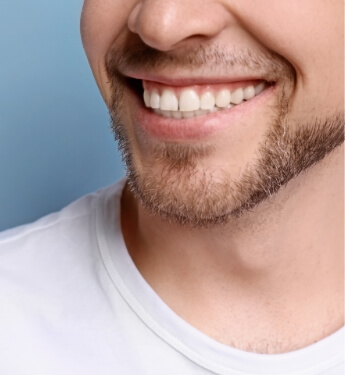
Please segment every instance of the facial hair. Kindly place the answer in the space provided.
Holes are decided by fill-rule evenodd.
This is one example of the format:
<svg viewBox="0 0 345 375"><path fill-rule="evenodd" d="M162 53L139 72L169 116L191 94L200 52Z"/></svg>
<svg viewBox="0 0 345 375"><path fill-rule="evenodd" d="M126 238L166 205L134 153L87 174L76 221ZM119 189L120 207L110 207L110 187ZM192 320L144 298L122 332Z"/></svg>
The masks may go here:
<svg viewBox="0 0 345 375"><path fill-rule="evenodd" d="M109 107L112 127L127 168L128 184L133 194L149 212L171 222L181 225L199 228L225 224L232 218L238 218L253 210L261 203L275 195L294 178L322 160L344 142L344 113L335 113L324 118L314 118L298 126L292 127L289 121L289 97L295 85L295 72L291 64L279 55L267 51L254 54L250 51L233 51L229 53L216 46L208 48L202 46L179 55L175 55L155 50L138 41L134 43L128 43L124 49L109 52L106 69L112 83L113 93L112 100ZM153 160L159 165L164 165L159 174L153 173L150 167L139 169L136 164L132 141L128 131L125 116L124 92L126 85L122 77L128 68L138 68L151 71L169 66L178 67L192 66L196 68L211 66L225 66L229 69L239 66L262 75L269 82L284 81L276 105L272 110L272 118L268 119L268 129L263 140L259 144L255 158L245 168L239 179L235 180L226 170L219 171L216 175L210 170L200 168L200 161L216 150L209 146L191 145L164 142L158 142L152 150Z"/></svg>

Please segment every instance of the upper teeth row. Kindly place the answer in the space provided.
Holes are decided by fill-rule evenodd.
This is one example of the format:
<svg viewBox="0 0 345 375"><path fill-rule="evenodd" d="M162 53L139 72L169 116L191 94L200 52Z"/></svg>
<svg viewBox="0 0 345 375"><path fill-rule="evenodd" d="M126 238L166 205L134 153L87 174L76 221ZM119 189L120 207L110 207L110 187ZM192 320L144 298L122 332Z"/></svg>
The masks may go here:
<svg viewBox="0 0 345 375"><path fill-rule="evenodd" d="M241 103L245 100L251 99L263 91L266 83L262 82L255 87L251 85L245 88L238 88L232 92L227 89L223 89L215 93L208 91L204 92L200 97L195 90L191 89L182 90L178 98L174 91L171 89L163 89L160 95L157 89L150 90L144 90L144 101L147 108L158 109L165 111L186 111L209 110L211 111L217 108L228 108L233 104L237 105Z"/></svg>

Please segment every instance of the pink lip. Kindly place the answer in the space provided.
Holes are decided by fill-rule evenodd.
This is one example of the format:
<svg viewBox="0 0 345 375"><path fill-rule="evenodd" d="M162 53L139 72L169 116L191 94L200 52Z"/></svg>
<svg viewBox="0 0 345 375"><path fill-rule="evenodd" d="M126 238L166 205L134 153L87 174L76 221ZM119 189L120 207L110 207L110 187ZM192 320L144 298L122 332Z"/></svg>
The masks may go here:
<svg viewBox="0 0 345 375"><path fill-rule="evenodd" d="M263 81L266 79L264 77L250 76L228 76L206 77L202 77L198 76L193 77L192 73L187 76L180 75L179 77L175 72L172 78L167 75L140 73L132 73L130 74L126 74L127 78L132 78L144 81L148 81L169 86L181 86L204 85L209 85L224 84L257 81Z"/></svg>
<svg viewBox="0 0 345 375"><path fill-rule="evenodd" d="M142 101L138 98L138 103L139 108L135 114L135 120L139 127L149 136L162 141L190 141L201 140L211 136L227 128L234 126L250 112L259 106L264 104L272 95L275 86L270 86L257 96L247 102L242 103L229 109L224 110L203 116L186 119L165 118L144 107Z"/></svg>
<svg viewBox="0 0 345 375"><path fill-rule="evenodd" d="M183 89L187 88L185 87L191 88L199 94L199 95L206 91L216 92L218 90L225 88L233 91L240 87L242 88L247 87L251 85L255 87L257 85L262 81L255 80L242 82L235 82L215 84L201 84L186 86L180 86L176 85L174 86L170 86L166 84L162 85L162 84L155 81L150 81L142 80L144 90L148 90L150 91L156 89L160 94L165 89L173 89L176 95L179 95Z"/></svg>

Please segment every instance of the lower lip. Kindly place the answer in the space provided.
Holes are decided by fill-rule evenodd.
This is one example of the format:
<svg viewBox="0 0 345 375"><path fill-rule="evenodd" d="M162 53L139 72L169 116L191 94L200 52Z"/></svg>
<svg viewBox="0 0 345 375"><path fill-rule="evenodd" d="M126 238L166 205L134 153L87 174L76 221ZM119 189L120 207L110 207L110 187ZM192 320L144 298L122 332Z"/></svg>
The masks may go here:
<svg viewBox="0 0 345 375"><path fill-rule="evenodd" d="M231 126L235 126L239 121L243 121L244 117L262 105L270 98L273 93L275 86L270 86L261 93L249 101L242 103L229 109L222 110L208 115L196 117L188 119L183 119L167 118L159 115L144 106L140 100L138 111L135 116L136 122L141 129L151 137L155 138L162 141L184 141L201 140L211 136Z"/></svg>

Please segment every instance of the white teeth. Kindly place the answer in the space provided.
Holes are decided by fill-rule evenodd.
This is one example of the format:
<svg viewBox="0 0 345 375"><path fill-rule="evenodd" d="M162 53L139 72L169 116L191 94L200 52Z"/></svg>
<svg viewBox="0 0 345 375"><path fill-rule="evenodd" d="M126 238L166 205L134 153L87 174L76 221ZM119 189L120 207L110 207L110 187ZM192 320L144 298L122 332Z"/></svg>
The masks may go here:
<svg viewBox="0 0 345 375"><path fill-rule="evenodd" d="M241 88L237 88L231 95L231 103L235 104L239 104L243 101L244 97L243 89Z"/></svg>
<svg viewBox="0 0 345 375"><path fill-rule="evenodd" d="M210 92L206 92L201 96L200 103L200 108L203 110L212 110L214 107L216 103L215 104L215 99L214 95Z"/></svg>
<svg viewBox="0 0 345 375"><path fill-rule="evenodd" d="M256 86L255 89L255 95L257 95L261 93L264 89L265 88L265 84L266 83L262 82Z"/></svg>
<svg viewBox="0 0 345 375"><path fill-rule="evenodd" d="M206 115L209 111L205 110L198 110L194 112L195 114L195 116L202 116Z"/></svg>
<svg viewBox="0 0 345 375"><path fill-rule="evenodd" d="M194 111L182 111L181 114L182 112L182 117L186 119L187 118L191 118L195 117Z"/></svg>
<svg viewBox="0 0 345 375"><path fill-rule="evenodd" d="M216 96L216 103L217 107L222 108L226 108L229 106L231 99L231 95L229 90L225 89L219 91Z"/></svg>
<svg viewBox="0 0 345 375"><path fill-rule="evenodd" d="M182 112L178 111L172 111L171 113L173 118L180 119L182 118Z"/></svg>
<svg viewBox="0 0 345 375"><path fill-rule="evenodd" d="M144 91L144 100L146 107L150 107L150 99L151 97L149 92L145 90Z"/></svg>
<svg viewBox="0 0 345 375"><path fill-rule="evenodd" d="M175 111L165 111L158 109L153 109L153 111L157 114L161 115L161 116L169 118L173 117L172 114Z"/></svg>
<svg viewBox="0 0 345 375"><path fill-rule="evenodd" d="M169 90L164 90L161 96L160 101L160 109L162 110L173 111L177 111L178 109L178 101L173 91Z"/></svg>
<svg viewBox="0 0 345 375"><path fill-rule="evenodd" d="M252 86L248 86L250 87L246 87L243 91L244 97L245 100L249 100L253 98L255 95L255 88Z"/></svg>
<svg viewBox="0 0 345 375"><path fill-rule="evenodd" d="M255 86L251 85L244 88L237 88L235 91L231 92L227 89L223 89L215 93L208 91L203 93L200 98L196 91L192 89L186 89L181 92L179 100L173 89L164 89L160 95L157 89L153 89L152 91L144 90L144 102L146 106L153 109L156 113L166 117L171 117L176 119L187 118L191 118L197 116L203 116L209 113L233 107L235 105L241 104L245 100L249 100L260 94L266 87L266 82L262 82Z"/></svg>
<svg viewBox="0 0 345 375"><path fill-rule="evenodd" d="M205 110L189 111L167 111L158 109L154 109L153 111L158 114L164 117L171 118L171 117L177 119L185 118L186 119L200 116L204 116L212 111ZM219 108L215 107L216 109L211 112L215 112L221 109L219 109Z"/></svg>
<svg viewBox="0 0 345 375"><path fill-rule="evenodd" d="M198 95L195 91L191 89L188 89L181 92L179 103L179 107L180 111L194 111L199 109L200 107L200 100Z"/></svg>
<svg viewBox="0 0 345 375"><path fill-rule="evenodd" d="M160 96L157 91L153 90L151 94L150 103L151 108L155 109L159 109L160 107Z"/></svg>

